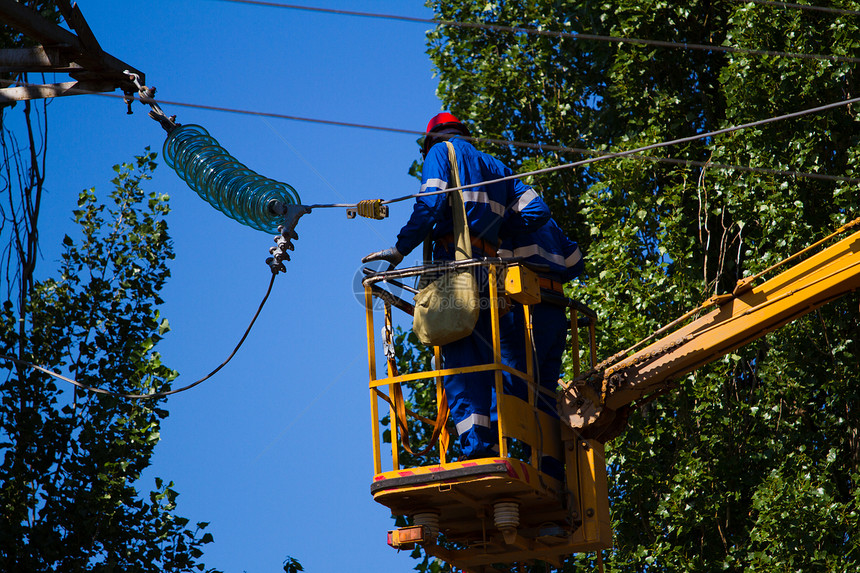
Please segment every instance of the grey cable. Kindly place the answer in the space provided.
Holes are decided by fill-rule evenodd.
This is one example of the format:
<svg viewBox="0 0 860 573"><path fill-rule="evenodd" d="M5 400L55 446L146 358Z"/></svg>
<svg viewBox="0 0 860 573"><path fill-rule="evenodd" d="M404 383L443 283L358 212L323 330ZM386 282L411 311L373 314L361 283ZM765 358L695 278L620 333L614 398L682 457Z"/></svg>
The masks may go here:
<svg viewBox="0 0 860 573"><path fill-rule="evenodd" d="M844 9L824 7L819 6L782 2L770 0L739 0L742 2L750 2L762 5L769 6L815 11L834 14L856 16L860 15L860 11Z"/></svg>
<svg viewBox="0 0 860 573"><path fill-rule="evenodd" d="M388 204L407 200L413 198L449 193L455 191L546 173L583 166L603 160L629 156L654 149L680 144L733 132L748 128L807 115L854 103L860 102L860 97L854 98L769 118L695 135L648 145L626 151L610 153L573 163L563 164L541 169L512 175L496 179L429 192L412 194L388 200L383 200L381 204ZM353 207L357 205L337 204L320 204L309 206L313 208L331 208Z"/></svg>
<svg viewBox="0 0 860 573"><path fill-rule="evenodd" d="M224 107L163 100L158 100L162 103L175 106L221 112L290 120L310 123L413 135L426 135L423 131L356 123L305 117L272 112L263 112ZM788 175L807 178L854 183L860 183L859 178L785 170L780 170L728 164L717 164L693 160L647 156L634 153L630 157L652 161L751 172ZM496 145L547 151L573 153L603 157L609 154L589 149L488 138L469 136L460 136L469 141ZM85 92L103 96L119 98L118 94L108 94L97 92ZM355 205L349 204L342 204L351 207Z"/></svg>

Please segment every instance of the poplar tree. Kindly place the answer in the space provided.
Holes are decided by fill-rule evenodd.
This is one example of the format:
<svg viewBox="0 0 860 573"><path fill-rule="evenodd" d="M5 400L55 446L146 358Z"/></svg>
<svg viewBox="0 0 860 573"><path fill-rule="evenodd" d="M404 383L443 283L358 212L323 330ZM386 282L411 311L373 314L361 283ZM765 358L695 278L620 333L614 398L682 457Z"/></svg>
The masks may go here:
<svg viewBox="0 0 860 573"><path fill-rule="evenodd" d="M167 415L164 397L144 402L81 390L28 366L34 364L63 373L83 384L116 392L141 394L169 389L176 373L162 364L155 347L169 327L157 310L173 252L165 218L169 210L167 196L141 188L155 167L155 154L148 151L128 163L114 166L113 190L107 197L97 195L94 188L81 191L73 216L79 230L63 237L63 252L57 268L40 269L40 217L46 180L48 114L45 100L17 102L0 107L0 234L0 354L4 355L0 377L0 571L147 572L204 570L201 547L213 540L204 522L193 524L175 513L177 495L172 483L157 478L152 492L139 493L141 471L148 467L159 438L160 421ZM0 30L0 48L20 48L34 45L26 36L4 25ZM40 0L21 1L48 21L60 21L55 2Z"/></svg>
<svg viewBox="0 0 860 573"><path fill-rule="evenodd" d="M168 390L177 373L164 365L154 349L169 327L156 308L162 302L159 293L170 274L166 263L174 256L165 218L169 209L166 195L144 191L141 186L155 167L155 154L147 151L130 163L115 166L114 190L104 204L92 188L81 192L74 215L80 234L63 238L64 249L56 276L22 285L22 311L7 299L0 313L0 352L17 360L6 361L0 391L0 571L125 571L148 572L203 570L201 547L213 540L204 522L193 524L175 513L177 493L172 484L157 477L154 490L142 495L138 490L141 473L148 466L159 439L160 420L167 416L164 397L144 401L90 392L67 384L24 364L30 363L74 377L79 383L118 393L145 394Z"/></svg>

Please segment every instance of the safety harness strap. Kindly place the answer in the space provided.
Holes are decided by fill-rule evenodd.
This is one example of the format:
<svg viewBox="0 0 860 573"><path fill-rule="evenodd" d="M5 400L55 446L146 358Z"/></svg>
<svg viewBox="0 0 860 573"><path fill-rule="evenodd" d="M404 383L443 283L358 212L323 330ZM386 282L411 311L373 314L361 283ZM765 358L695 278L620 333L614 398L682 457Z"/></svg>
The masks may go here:
<svg viewBox="0 0 860 573"><path fill-rule="evenodd" d="M453 227L455 250L455 260L467 260L472 258L472 248L470 232L466 218L464 201L462 192L458 190L449 194L453 215ZM450 141L446 141L453 182L455 187L460 187L461 183L456 153L453 145Z"/></svg>
<svg viewBox="0 0 860 573"><path fill-rule="evenodd" d="M438 406L438 413L436 419L432 420L415 413L406 407L402 392L401 384L397 383L393 387L392 395L397 419L397 424L401 438L402 445L407 452L413 455L420 456L426 455L434 446L442 431L445 426L449 414L448 407L447 396L443 393L442 400ZM417 452L412 450L409 435L409 431L407 421L407 414L420 420L433 425L433 430L427 444L424 448Z"/></svg>
<svg viewBox="0 0 860 573"><path fill-rule="evenodd" d="M437 406L437 416L435 420L423 416L406 407L401 385L399 382L392 385L392 394L391 399L376 388L376 393L394 408L398 431L401 437L401 442L405 450L409 453L416 456L426 455L434 446L446 424L449 414L447 396L443 389L442 395ZM433 430L426 447L416 452L412 450L409 434L407 415L433 426ZM389 357L389 365L394 376L398 374L393 360Z"/></svg>

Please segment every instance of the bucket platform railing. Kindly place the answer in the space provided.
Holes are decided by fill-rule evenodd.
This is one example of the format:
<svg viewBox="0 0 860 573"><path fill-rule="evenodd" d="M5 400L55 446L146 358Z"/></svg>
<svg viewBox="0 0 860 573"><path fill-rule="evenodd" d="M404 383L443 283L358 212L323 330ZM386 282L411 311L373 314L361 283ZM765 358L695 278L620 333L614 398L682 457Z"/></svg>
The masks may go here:
<svg viewBox="0 0 860 573"><path fill-rule="evenodd" d="M595 340L596 314L585 306L558 293L541 292L537 274L515 259L474 259L371 273L363 280L366 315L374 480L370 488L375 500L412 523L388 533L391 546L402 548L420 545L429 553L469 572L493 571L491 563L528 561L538 559L553 563L574 552L596 550L612 546L603 447L599 442L581 439L552 415L538 407L539 399L557 403L557 396L536 383L531 349L533 329L530 307L542 301L563 306L570 311L572 361L575 375L580 372L581 335L588 347L585 353L592 367L596 361ZM413 305L388 289L411 290L403 281L431 273L436 276L466 267L478 270L488 278L485 303L490 312L493 362L457 368L445 368L440 347L433 347L431 369L400 372L394 342L393 308L412 315ZM452 444L443 379L451 374L491 371L494 378L499 454L493 458L456 459L456 449ZM523 305L526 370L522 372L502 362L500 316L510 300ZM435 396L436 412L414 412L407 401L418 384ZM529 390L527 401L505 393L503 372L524 381ZM557 459L566 470L562 480L542 470L542 459ZM383 469L383 426L390 432L390 468ZM382 336L378 338L375 317L381 310ZM417 436L424 449L418 451L409 436ZM385 367L377 367L380 349Z"/></svg>

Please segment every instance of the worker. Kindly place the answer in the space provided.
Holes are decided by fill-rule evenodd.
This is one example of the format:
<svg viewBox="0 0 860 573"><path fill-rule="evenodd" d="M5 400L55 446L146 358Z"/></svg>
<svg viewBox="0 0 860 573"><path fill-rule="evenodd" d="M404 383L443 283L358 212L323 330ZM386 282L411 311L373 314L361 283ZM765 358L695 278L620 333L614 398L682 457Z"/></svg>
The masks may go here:
<svg viewBox="0 0 860 573"><path fill-rule="evenodd" d="M535 232L505 238L499 250L499 256L504 258L522 257L538 271L541 290L546 294L540 303L530 306L532 325L533 349L526 350L524 310L521 305L513 303L511 311L500 318L502 362L522 372L526 372L526 352L533 351L533 367L538 386L550 393L535 390L536 404L540 410L558 419L555 396L559 380L569 324L565 307L560 302L564 296L563 285L579 275L584 270L584 260L577 243L569 239L553 218ZM525 380L504 372L504 392L528 402L528 389ZM547 456L541 459L541 469L550 475L559 479L563 476L563 463ZM530 456L530 448L525 447L525 455Z"/></svg>
<svg viewBox="0 0 860 573"><path fill-rule="evenodd" d="M447 189L452 178L446 140L450 141L455 149L462 186L490 182L462 190L468 227L470 231L473 257L496 257L503 223L507 234L535 231L549 219L549 207L534 190L517 179L491 182L514 174L512 170L492 156L478 150L463 137L470 137L468 128L449 112L436 114L428 123L422 149L424 159L421 186L410 219L401 230L393 247L367 255L361 261L365 263L382 260L396 266L429 235L433 242L432 257L438 261L454 261L453 215L446 193L429 194ZM444 383L452 418L457 430L462 458L478 458L496 455L497 437L490 429L490 413L494 387L494 375L491 371L445 376ZM489 304L481 304L477 323L471 335L441 347L443 369L493 363L492 338ZM482 301L488 296L486 269L482 267L476 272Z"/></svg>

